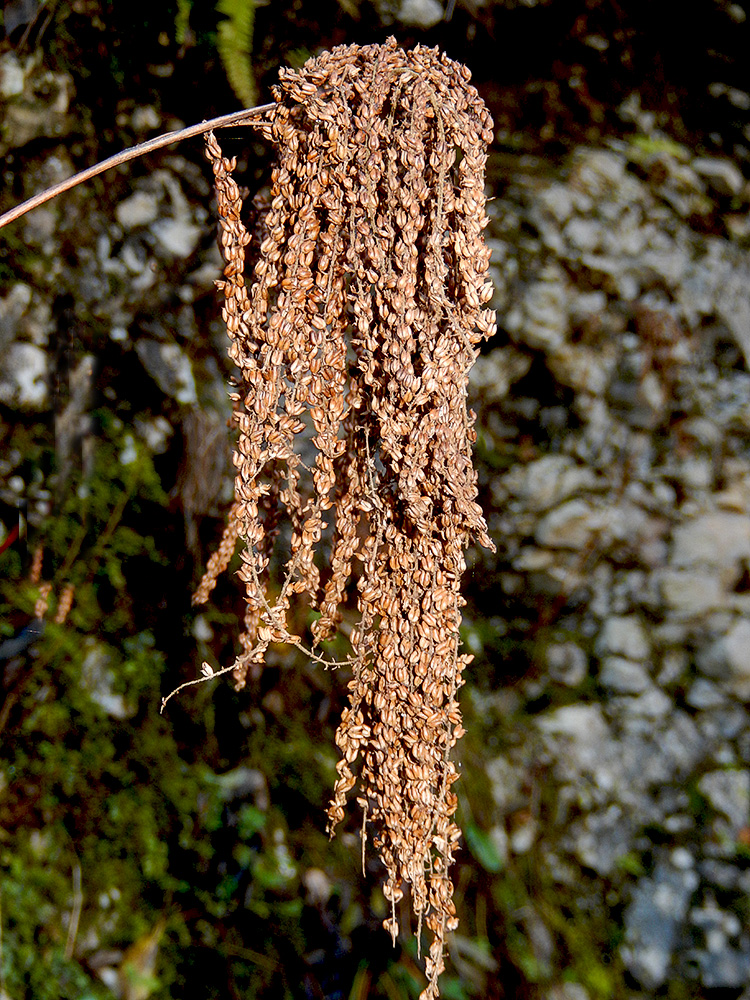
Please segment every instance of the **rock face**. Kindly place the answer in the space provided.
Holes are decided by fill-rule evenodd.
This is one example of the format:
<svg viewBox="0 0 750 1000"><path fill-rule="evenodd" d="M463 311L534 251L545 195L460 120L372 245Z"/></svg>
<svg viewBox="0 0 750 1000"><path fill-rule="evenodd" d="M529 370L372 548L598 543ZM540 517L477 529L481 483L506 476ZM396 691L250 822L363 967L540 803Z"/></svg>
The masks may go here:
<svg viewBox="0 0 750 1000"><path fill-rule="evenodd" d="M690 983L689 993L746 985L750 966L750 936L745 932L746 846L750 837L750 333L750 274L745 241L732 239L725 212L748 220L750 193L739 169L728 161L692 158L687 150L619 143L608 150L579 148L558 171L527 160L525 174L516 162L490 212L500 338L496 349L478 361L473 382L481 426L479 447L500 565L484 562L485 587L504 589L509 612L502 625L504 650L516 639L533 651L516 716L499 713L495 723L512 731L511 749L493 762L494 830L512 830L514 811L534 806L517 791L541 787L532 770L544 762L543 798L548 810L537 831L545 877L574 890L579 904L611 926L631 997L650 996L674 983ZM512 807L494 785L514 774ZM604 881L610 886L605 907L599 894ZM703 235L708 226L731 237Z"/></svg>
<svg viewBox="0 0 750 1000"><path fill-rule="evenodd" d="M170 432L202 414L215 415L223 426L229 411L226 382L219 367L225 360L226 335L216 305L214 283L223 265L208 222L211 188L202 169L180 155L166 155L164 165L122 184L109 173L105 198L96 198L85 186L15 222L13 231L22 249L18 280L3 280L0 291L0 406L54 421L59 463L64 467L74 442L93 445L90 413L97 401L69 370L69 341L88 345L92 369L90 380L110 403L131 393L134 437L122 453L122 465L134 460L136 437L154 454L166 450L152 431L152 406ZM81 125L68 101L72 94L69 77L44 70L38 56L22 59L7 51L0 54L0 91L8 105L3 108L0 153L10 149L24 167L29 190L40 190L74 173L64 142L55 147L54 139ZM154 107L136 107L121 122L138 131L166 128ZM42 136L51 140L52 151L43 159L27 159L27 143ZM0 479L12 477L23 465L23 456L0 456ZM32 500L40 484L31 484L27 465L22 472L21 494ZM227 484L232 474L226 447L219 452ZM31 512L32 520L48 508L43 498ZM209 322L197 317L203 299L208 306ZM60 328L61 314L70 332ZM120 378L130 384L123 394ZM70 243L76 252L60 251ZM77 418L70 428L72 410Z"/></svg>

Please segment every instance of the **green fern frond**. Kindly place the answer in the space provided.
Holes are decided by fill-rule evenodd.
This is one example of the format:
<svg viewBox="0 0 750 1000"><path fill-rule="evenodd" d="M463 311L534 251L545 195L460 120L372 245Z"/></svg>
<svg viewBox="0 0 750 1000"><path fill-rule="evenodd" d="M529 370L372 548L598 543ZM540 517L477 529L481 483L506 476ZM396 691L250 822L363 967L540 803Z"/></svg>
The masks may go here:
<svg viewBox="0 0 750 1000"><path fill-rule="evenodd" d="M177 44L181 45L185 44L186 39L189 26L189 21L193 0L177 0L177 12L175 18L175 35Z"/></svg>
<svg viewBox="0 0 750 1000"><path fill-rule="evenodd" d="M252 47L255 5L255 0L218 0L216 7L218 13L226 15L227 19L221 20L218 25L217 48L229 82L236 95L245 107L253 107L257 102L257 93L252 68Z"/></svg>
<svg viewBox="0 0 750 1000"><path fill-rule="evenodd" d="M338 0L340 8L348 15L355 20L359 20L360 16L360 12L359 8L360 0Z"/></svg>
<svg viewBox="0 0 750 1000"><path fill-rule="evenodd" d="M312 56L311 51L304 47L301 47L286 51L284 58L284 62L291 67L295 69L300 69Z"/></svg>

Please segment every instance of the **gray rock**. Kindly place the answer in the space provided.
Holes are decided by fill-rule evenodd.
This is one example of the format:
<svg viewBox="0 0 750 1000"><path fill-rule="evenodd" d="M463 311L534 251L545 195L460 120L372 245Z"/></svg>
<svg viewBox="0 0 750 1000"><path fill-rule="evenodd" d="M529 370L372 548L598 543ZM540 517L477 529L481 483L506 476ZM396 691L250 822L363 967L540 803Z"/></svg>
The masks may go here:
<svg viewBox="0 0 750 1000"><path fill-rule="evenodd" d="M713 462L706 457L700 456L688 459L680 464L679 477L683 485L693 490L707 489L712 485L715 477L714 473Z"/></svg>
<svg viewBox="0 0 750 1000"><path fill-rule="evenodd" d="M673 956L687 912L690 898L698 883L698 876L694 871L677 868L669 861L662 859L657 864L652 878L641 878L634 891L632 900L625 914L625 943L621 950L622 959L629 973L647 990L656 990L666 982Z"/></svg>
<svg viewBox="0 0 750 1000"><path fill-rule="evenodd" d="M200 206L191 205L184 193L174 172L165 168L153 171L139 183L138 188L126 199L119 203L115 211L118 222L126 230L148 227L145 238L155 245L157 251L170 257L184 258L190 256L196 249L204 229L200 224L206 211ZM131 253L126 263L129 268L141 271L137 266L139 262ZM181 170L185 161L176 158L171 161L174 170ZM135 286L140 288L148 277L144 272ZM114 266L114 262L110 262L109 267Z"/></svg>
<svg viewBox="0 0 750 1000"><path fill-rule="evenodd" d="M554 738L563 738L572 742L568 745L574 748L572 764L579 770L589 767L597 761L600 746L610 739L609 727L605 721L601 706L594 704L571 704L543 714L536 721L542 733Z"/></svg>
<svg viewBox="0 0 750 1000"><path fill-rule="evenodd" d="M580 150L567 161L568 174L540 161L516 163L491 228L501 245L494 263L503 270L501 320L521 357L531 356L543 377L516 393L502 371L493 397L491 364L477 393L491 410L481 429L497 446L498 461L480 471L499 506L491 527L501 546L502 577L524 619L536 623L540 604L564 596L567 605L551 641L540 635L541 675L538 685L524 685L521 698L548 691L554 698L581 688L581 702L538 712L505 756L518 803L532 778L530 759L544 759L557 806L542 832L531 831L546 873L565 871L560 883L576 887L589 907L597 907L600 889L587 891L581 867L623 880L622 858L651 854L657 862L652 877L640 880L625 916L625 959L645 998L700 976L695 989L722 989L748 975L743 956L750 948L726 923L691 927L686 914L698 881L712 878L694 859L724 863L723 891L744 892L736 856L737 835L748 818L750 751L746 698L750 703L750 594L745 585L750 549L750 261L729 239L699 234L681 214L716 211L719 198L750 196L733 165L692 162L691 152L653 133L638 150L635 142L603 151ZM709 816L696 812L685 791L703 781ZM679 850L668 852L652 842L651 826L667 833ZM586 685L590 655L599 661L598 686ZM505 467L522 432L517 464ZM633 162L646 166L640 180L628 166ZM546 416L555 406L563 415L554 422ZM668 691L687 702L678 709Z"/></svg>
<svg viewBox="0 0 750 1000"><path fill-rule="evenodd" d="M750 979L750 943L745 939L743 951L726 944L721 932L707 935L707 950L697 952L696 956L701 972L701 982L708 989L726 988L731 989L741 988Z"/></svg>
<svg viewBox="0 0 750 1000"><path fill-rule="evenodd" d="M745 935L741 935L742 925L736 914L721 909L710 894L701 906L692 910L690 915L691 923L702 932L704 939L704 948L694 950L693 956L700 969L701 981L706 988L712 989L723 988L734 989L744 986L750 975L750 939ZM738 937L740 948L729 940L737 941Z"/></svg>
<svg viewBox="0 0 750 1000"><path fill-rule="evenodd" d="M194 638L203 642L208 642L214 637L214 631L207 619L206 615L197 615L193 622L191 629L191 633Z"/></svg>
<svg viewBox="0 0 750 1000"><path fill-rule="evenodd" d="M544 1000L590 1000L590 996L585 987L578 983L568 982L557 985L553 985L544 995Z"/></svg>
<svg viewBox="0 0 750 1000"><path fill-rule="evenodd" d="M190 360L177 344L166 344L147 338L140 338L135 345L136 351L144 366L165 394L184 404L189 404L197 401L196 387Z"/></svg>
<svg viewBox="0 0 750 1000"><path fill-rule="evenodd" d="M635 189L631 186L629 190L625 186L629 179L626 174L626 165L624 159L616 153L599 149L582 149L575 155L570 177L575 187L587 194L593 200L611 200L615 194L621 200L631 200Z"/></svg>
<svg viewBox="0 0 750 1000"><path fill-rule="evenodd" d="M693 616L706 614L710 611L725 605L726 601L725 591L717 574L703 571L689 570L666 569L658 573L657 577L663 599L668 608L680 615Z"/></svg>
<svg viewBox="0 0 750 1000"><path fill-rule="evenodd" d="M534 536L540 545L554 548L575 550L584 548L601 526L601 513L588 502L578 499L573 499L552 510L539 522Z"/></svg>
<svg viewBox="0 0 750 1000"><path fill-rule="evenodd" d="M79 681L80 686L88 695L107 715L120 720L129 718L136 712L136 707L128 702L125 695L115 690L116 676L112 667L112 656L104 647L88 639L86 644L92 646L82 662Z"/></svg>
<svg viewBox="0 0 750 1000"><path fill-rule="evenodd" d="M69 131L73 123L73 117L67 113L75 91L72 77L66 72L55 72L47 68L38 60L28 59L22 67L23 78L18 74L19 62L10 60L3 62L0 72L3 87L11 91L3 115L3 131L0 150L19 148L34 140L42 137L59 139Z"/></svg>
<svg viewBox="0 0 750 1000"><path fill-rule="evenodd" d="M187 218L183 217L159 219L152 225L151 229L162 248L170 254L179 257L188 257L193 253L203 232L202 227L196 225Z"/></svg>
<svg viewBox="0 0 750 1000"><path fill-rule="evenodd" d="M509 837L509 848L515 854L525 854L533 847L537 839L539 832L539 823L535 817L527 815L519 825L515 826Z"/></svg>
<svg viewBox="0 0 750 1000"><path fill-rule="evenodd" d="M604 876L611 875L617 868L620 861L630 850L633 832L632 825L619 805L613 803L604 809L588 813L581 823L576 824L573 829L573 849L582 864Z"/></svg>
<svg viewBox="0 0 750 1000"><path fill-rule="evenodd" d="M732 625L727 631L710 645L699 651L696 658L699 668L709 676L725 680L729 689L740 698L750 699L750 621L742 618Z"/></svg>
<svg viewBox="0 0 750 1000"><path fill-rule="evenodd" d="M268 808L268 790L265 776L260 770L243 766L241 766L220 775L212 775L212 779L218 787L221 797L226 801L232 801L236 799L244 799L251 795L255 795L258 808ZM263 800L263 805L257 802L259 796Z"/></svg>
<svg viewBox="0 0 750 1000"><path fill-rule="evenodd" d="M746 366L750 366L750 290L748 286L750 279L750 267L745 258L726 260L724 268L720 275L721 284L716 290L714 301L716 312L726 324L744 355Z"/></svg>
<svg viewBox="0 0 750 1000"><path fill-rule="evenodd" d="M555 563L555 557L554 553L547 549L543 549L532 546L524 546L513 560L513 565L514 569L530 572L536 572L548 569Z"/></svg>
<svg viewBox="0 0 750 1000"><path fill-rule="evenodd" d="M504 325L515 338L531 347L553 352L564 343L568 327L568 295L567 278L560 268L547 267L539 275L537 279L529 283L518 308L512 308L505 318Z"/></svg>
<svg viewBox="0 0 750 1000"><path fill-rule="evenodd" d="M573 344L565 343L558 346L548 362L550 370L561 383L579 391L590 393L595 396L601 395L607 386L611 372L618 360L617 350L611 344L595 349L583 344Z"/></svg>
<svg viewBox="0 0 750 1000"><path fill-rule="evenodd" d="M741 873L737 866L731 863L711 858L705 858L699 865L700 874L703 880L721 889L732 890L738 887Z"/></svg>
<svg viewBox="0 0 750 1000"><path fill-rule="evenodd" d="M690 658L685 649L670 649L664 653L657 681L663 688L680 680L688 669L690 662ZM673 639L671 629L669 635L665 637L661 631L656 637L656 642ZM681 640L682 636L678 636L677 641Z"/></svg>
<svg viewBox="0 0 750 1000"><path fill-rule="evenodd" d="M692 870L695 866L695 858L687 848L678 847L671 852L670 859L671 863L676 870Z"/></svg>
<svg viewBox="0 0 750 1000"><path fill-rule="evenodd" d="M547 979L551 976L556 949L555 941L549 929L540 914L533 905L526 905L522 917L524 932L531 948L533 958L541 976Z"/></svg>
<svg viewBox="0 0 750 1000"><path fill-rule="evenodd" d="M741 193L744 186L744 178L742 173L734 163L728 160L711 157L701 157L693 160L691 165L694 171L706 180L709 184L718 194L726 196L735 196Z"/></svg>
<svg viewBox="0 0 750 1000"><path fill-rule="evenodd" d="M724 770L706 773L699 781L698 788L714 808L729 819L735 833L750 824L750 771Z"/></svg>
<svg viewBox="0 0 750 1000"><path fill-rule="evenodd" d="M676 711L671 716L668 728L658 735L657 756L654 761L657 780L669 781L679 776L688 774L703 761L706 751L706 743L692 718L684 712Z"/></svg>
<svg viewBox="0 0 750 1000"><path fill-rule="evenodd" d="M596 482L596 477L591 469L576 463L572 458L562 455L547 455L525 466L517 466L505 476L505 486L521 500L527 508L534 511L545 511L576 493L592 488Z"/></svg>
<svg viewBox="0 0 750 1000"><path fill-rule="evenodd" d="M670 714L674 707L672 700L662 691L651 683L646 690L634 697L630 697L623 700L623 711L627 711L631 716L636 715L642 716L651 720L664 719Z"/></svg>
<svg viewBox="0 0 750 1000"><path fill-rule="evenodd" d="M142 243L133 239L129 239L124 244L119 256L127 269L134 275L142 275L149 265L148 256ZM145 283L141 282L138 287L144 287Z"/></svg>
<svg viewBox="0 0 750 1000"><path fill-rule="evenodd" d="M23 93L25 78L25 71L16 53L12 50L4 52L0 58L0 95L6 99L19 95Z"/></svg>
<svg viewBox="0 0 750 1000"><path fill-rule="evenodd" d="M502 755L488 761L485 771L490 782L491 793L503 816L524 805L524 797L521 792L522 786L522 777L517 765L506 756Z"/></svg>
<svg viewBox="0 0 750 1000"><path fill-rule="evenodd" d="M600 322L605 316L608 305L608 298L605 292L600 290L577 292L571 301L569 310L571 319L574 323Z"/></svg>
<svg viewBox="0 0 750 1000"><path fill-rule="evenodd" d="M564 236L569 245L575 250L587 253L595 252L600 247L602 240L602 224L595 219L575 217L569 221L564 230Z"/></svg>
<svg viewBox="0 0 750 1000"><path fill-rule="evenodd" d="M135 428L139 436L144 442L151 453L156 455L163 454L167 449L171 437L176 429L160 414L150 421L138 416L135 421Z"/></svg>
<svg viewBox="0 0 750 1000"><path fill-rule="evenodd" d="M678 567L691 567L700 564L723 567L740 559L750 557L750 519L746 515L725 511L713 511L691 519L676 528L673 534L672 563Z"/></svg>
<svg viewBox="0 0 750 1000"><path fill-rule="evenodd" d="M138 190L117 205L115 215L120 225L127 229L150 224L157 219L159 210L159 202L155 193L149 191Z"/></svg>
<svg viewBox="0 0 750 1000"><path fill-rule="evenodd" d="M11 407L28 408L32 410L44 409L48 403L48 362L46 352L33 344L22 342L17 342L10 345L5 356L0 373L0 401Z"/></svg>
<svg viewBox="0 0 750 1000"><path fill-rule="evenodd" d="M599 680L602 685L617 693L636 694L643 692L650 686L650 679L648 673L642 664L617 656L606 656L603 661L599 676Z"/></svg>
<svg viewBox="0 0 750 1000"><path fill-rule="evenodd" d="M688 691L685 699L688 705L694 708L701 709L707 709L720 707L726 704L727 698L718 685L705 678L697 678Z"/></svg>
<svg viewBox="0 0 750 1000"><path fill-rule="evenodd" d="M553 182L539 192L537 204L542 213L551 215L555 223L559 226L565 223L570 217L573 211L576 200L575 193L567 184Z"/></svg>
<svg viewBox="0 0 750 1000"><path fill-rule="evenodd" d="M570 687L576 687L583 683L588 673L588 659L583 649L572 641L549 646L546 652L547 667L552 680Z"/></svg>
<svg viewBox="0 0 750 1000"><path fill-rule="evenodd" d="M644 660L650 655L650 645L644 629L639 618L633 614L627 616L613 616L605 622L596 643L596 650L599 655L614 654L634 660Z"/></svg>
<svg viewBox="0 0 750 1000"><path fill-rule="evenodd" d="M136 132L143 132L158 128L161 124L162 120L160 114L153 105L144 105L135 107L131 115L131 120L133 127Z"/></svg>
<svg viewBox="0 0 750 1000"><path fill-rule="evenodd" d="M311 868L306 870L302 876L302 882L307 891L307 900L309 904L321 906L327 902L334 890L334 885L323 870L316 868Z"/></svg>
<svg viewBox="0 0 750 1000"><path fill-rule="evenodd" d="M15 282L4 297L0 298L0 349L4 350L16 336L20 326L22 318L32 303L32 290L30 286L22 282Z"/></svg>
<svg viewBox="0 0 750 1000"><path fill-rule="evenodd" d="M523 354L509 344L494 350L489 354L478 358L471 371L470 378L470 390L474 398L481 400L485 404L502 401L508 394L512 385L526 374L531 366L532 360L530 356Z"/></svg>
<svg viewBox="0 0 750 1000"><path fill-rule="evenodd" d="M442 20L444 13L442 5L436 0L402 0L401 6L397 15L398 20L403 24L416 26L426 29L433 27Z"/></svg>

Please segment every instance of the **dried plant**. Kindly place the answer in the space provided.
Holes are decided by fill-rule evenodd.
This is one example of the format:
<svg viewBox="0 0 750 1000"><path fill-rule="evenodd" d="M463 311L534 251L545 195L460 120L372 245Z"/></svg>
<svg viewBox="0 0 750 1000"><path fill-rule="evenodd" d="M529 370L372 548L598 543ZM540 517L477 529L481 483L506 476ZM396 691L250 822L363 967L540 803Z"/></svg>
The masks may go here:
<svg viewBox="0 0 750 1000"><path fill-rule="evenodd" d="M391 40L383 46L341 47L307 62L301 71L282 70L273 108L260 128L279 150L269 197L255 199L251 212L258 220L251 234L240 188L213 132L206 139L214 174L225 258L223 310L237 372L234 394L236 498L221 547L212 557L194 601L204 602L240 540L246 611L241 653L231 668L238 689L259 666L270 643L291 643L322 662L321 644L336 632L356 579L357 623L351 632L349 700L335 738L342 755L328 817L329 833L344 818L347 793L357 784L364 844L368 829L386 869L384 892L393 909L384 926L396 940L396 905L408 883L415 915L432 933L423 1000L437 997L446 933L457 926L450 867L460 832L454 820L456 770L449 753L463 732L457 694L468 657L459 653L460 583L470 539L491 547L479 505L471 453L474 415L466 407L467 378L481 342L495 330L485 243L484 169L492 122L464 67L423 46L405 53ZM299 594L318 612L307 647L289 625L292 600ZM272 569L281 562L283 582L274 584Z"/></svg>

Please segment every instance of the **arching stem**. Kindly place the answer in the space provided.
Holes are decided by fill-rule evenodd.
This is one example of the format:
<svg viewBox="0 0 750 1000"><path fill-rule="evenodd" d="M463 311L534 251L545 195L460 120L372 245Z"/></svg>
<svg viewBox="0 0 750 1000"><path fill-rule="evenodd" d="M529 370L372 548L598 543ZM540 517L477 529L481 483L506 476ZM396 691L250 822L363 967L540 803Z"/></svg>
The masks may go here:
<svg viewBox="0 0 750 1000"><path fill-rule="evenodd" d="M155 137L112 156L43 191L17 206L0 215L0 229L62 193L114 167L176 142L204 133L212 129L221 128L243 123L266 114L274 108L275 104L268 104L223 115L201 123Z"/></svg>

